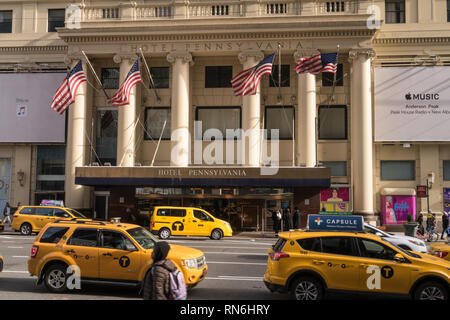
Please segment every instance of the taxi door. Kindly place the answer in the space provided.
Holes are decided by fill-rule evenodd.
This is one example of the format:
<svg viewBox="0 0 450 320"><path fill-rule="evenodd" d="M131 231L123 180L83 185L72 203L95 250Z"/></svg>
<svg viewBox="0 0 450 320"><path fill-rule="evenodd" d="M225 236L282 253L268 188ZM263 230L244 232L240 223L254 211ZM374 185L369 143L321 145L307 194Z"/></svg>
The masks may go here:
<svg viewBox="0 0 450 320"><path fill-rule="evenodd" d="M408 263L403 263L394 261L394 257L398 252L385 244L371 239L358 238L357 240L360 253L359 264L359 274L360 272L359 286L361 291L387 293L408 294L411 284L411 271L414 267Z"/></svg>
<svg viewBox="0 0 450 320"><path fill-rule="evenodd" d="M132 281L138 281L138 275L141 265L141 253L128 237L119 231L111 230L101 230L101 247L99 251L100 269L100 279L108 279Z"/></svg>
<svg viewBox="0 0 450 320"><path fill-rule="evenodd" d="M42 229L46 224L54 221L53 213L54 209L55 208L45 207L37 207L35 208L36 226L37 228Z"/></svg>
<svg viewBox="0 0 450 320"><path fill-rule="evenodd" d="M357 290L358 286L359 271L358 268L357 251L352 237L336 237L321 237L322 247L322 254L317 256L318 257L311 262L327 276L327 288L339 290L347 290L352 291Z"/></svg>
<svg viewBox="0 0 450 320"><path fill-rule="evenodd" d="M171 224L171 231L173 235L191 235L195 234L193 229L192 222L190 218L189 209L185 208L170 208Z"/></svg>
<svg viewBox="0 0 450 320"><path fill-rule="evenodd" d="M196 228L196 234L198 235L205 236L209 236L211 233L213 219L207 214L201 210L193 209L193 224Z"/></svg>
<svg viewBox="0 0 450 320"><path fill-rule="evenodd" d="M84 278L99 278L99 250L98 231L94 228L79 228L74 231L72 235L63 247L63 254L71 256L74 260L80 269L81 277Z"/></svg>

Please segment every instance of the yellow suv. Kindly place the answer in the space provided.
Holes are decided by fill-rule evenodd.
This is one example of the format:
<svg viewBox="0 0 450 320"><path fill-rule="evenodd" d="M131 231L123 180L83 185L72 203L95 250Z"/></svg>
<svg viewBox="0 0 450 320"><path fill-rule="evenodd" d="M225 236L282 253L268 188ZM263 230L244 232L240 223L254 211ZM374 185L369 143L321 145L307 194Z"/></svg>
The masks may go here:
<svg viewBox="0 0 450 320"><path fill-rule="evenodd" d="M152 233L157 235L162 239L167 239L172 235L206 236L208 236L214 240L220 240L223 236L232 237L232 230L230 224L223 220L214 217L209 213L203 209L191 207L182 207L158 206L153 209L151 216L151 229Z"/></svg>
<svg viewBox="0 0 450 320"><path fill-rule="evenodd" d="M11 226L14 231L18 231L24 235L30 235L34 232L37 233L48 223L58 220L85 219L90 220L81 213L73 209L69 208L54 206L20 206L13 216L13 221Z"/></svg>
<svg viewBox="0 0 450 320"><path fill-rule="evenodd" d="M378 236L361 232L329 231L306 231L284 232L279 234L279 239L269 252L267 267L263 280L270 291L289 292L291 298L297 300L321 300L327 292L336 291L346 291L372 294L377 293L406 295L418 300L427 299L447 300L450 292L450 262L429 255L410 252L384 241Z"/></svg>
<svg viewBox="0 0 450 320"><path fill-rule="evenodd" d="M86 280L128 282L143 286L153 262L151 257L154 245L157 241L149 231L137 225L131 224L96 221L87 221L74 220L70 221L59 221L47 224L39 234L34 243L31 250L31 257L28 261L28 270L31 275L38 277L38 284L43 282L49 291L57 293L64 292L68 289L68 278L73 275L74 266L78 266L81 281ZM202 251L187 247L171 244L171 249L168 256L183 274L188 287L193 287L206 277L207 271L206 259Z"/></svg>

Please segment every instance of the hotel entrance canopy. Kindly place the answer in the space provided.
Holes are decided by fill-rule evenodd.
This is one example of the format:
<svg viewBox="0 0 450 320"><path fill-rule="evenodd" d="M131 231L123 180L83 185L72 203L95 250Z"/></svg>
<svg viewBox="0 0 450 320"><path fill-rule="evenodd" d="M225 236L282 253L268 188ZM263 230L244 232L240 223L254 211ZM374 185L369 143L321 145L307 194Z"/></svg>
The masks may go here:
<svg viewBox="0 0 450 320"><path fill-rule="evenodd" d="M179 187L204 186L205 187L238 187L242 186L263 187L321 187L326 188L330 187L330 168L320 167L313 168L291 167L280 167L276 173L271 175L265 175L263 169L269 169L269 167L258 168L256 167L194 167L76 167L75 184L89 186L156 186Z"/></svg>

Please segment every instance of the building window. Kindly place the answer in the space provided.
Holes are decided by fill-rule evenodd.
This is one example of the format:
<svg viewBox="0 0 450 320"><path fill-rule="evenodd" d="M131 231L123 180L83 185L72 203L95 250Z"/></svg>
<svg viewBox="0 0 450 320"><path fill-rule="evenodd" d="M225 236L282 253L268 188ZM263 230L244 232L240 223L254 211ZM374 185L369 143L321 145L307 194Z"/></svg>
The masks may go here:
<svg viewBox="0 0 450 320"><path fill-rule="evenodd" d="M447 22L450 22L450 0L447 0Z"/></svg>
<svg viewBox="0 0 450 320"><path fill-rule="evenodd" d="M271 129L279 129L279 140L291 140L293 135L293 124L295 112L293 106L267 106L265 109L265 117L264 115L265 123L265 129L267 129L266 135L267 139L271 139Z"/></svg>
<svg viewBox="0 0 450 320"><path fill-rule="evenodd" d="M205 66L205 88L231 88L232 70L232 66Z"/></svg>
<svg viewBox="0 0 450 320"><path fill-rule="evenodd" d="M282 65L281 68L281 87L290 87L290 65ZM269 79L269 83L270 87L277 87L279 86L278 82L279 78L279 65L273 65L272 72L272 74Z"/></svg>
<svg viewBox="0 0 450 320"><path fill-rule="evenodd" d="M165 88L169 88L169 67L151 67L150 70L155 87L156 89L161 88L161 89Z"/></svg>
<svg viewBox="0 0 450 320"><path fill-rule="evenodd" d="M381 180L415 180L415 160L409 161L380 161L381 173Z"/></svg>
<svg viewBox="0 0 450 320"><path fill-rule="evenodd" d="M65 9L49 9L48 12L48 32L56 32L56 28L63 27L65 27Z"/></svg>
<svg viewBox="0 0 450 320"><path fill-rule="evenodd" d="M37 146L37 168L36 191L64 191L65 171L65 146Z"/></svg>
<svg viewBox="0 0 450 320"><path fill-rule="evenodd" d="M171 140L171 111L170 107L147 107L145 113L145 140L159 140L162 131L164 126L164 122L166 122L165 128L161 138L163 140Z"/></svg>
<svg viewBox="0 0 450 320"><path fill-rule="evenodd" d="M223 139L227 139L227 130L234 130L241 129L241 107L196 107L196 121L201 121L201 131L196 128L195 132L195 136L197 140L202 140L209 141L213 139L208 135L205 136L205 132L210 129L215 129L219 131L222 135ZM241 134L237 134L235 138L240 139ZM229 139L234 139L235 137L228 136ZM207 132L212 134L212 131Z"/></svg>
<svg viewBox="0 0 450 320"><path fill-rule="evenodd" d="M229 15L229 5L216 5L211 7L211 12L212 16L220 16Z"/></svg>
<svg viewBox="0 0 450 320"><path fill-rule="evenodd" d="M105 19L118 19L120 18L119 13L120 15L119 8L104 8L106 9L102 9L102 18Z"/></svg>
<svg viewBox="0 0 450 320"><path fill-rule="evenodd" d="M443 170L444 180L446 181L450 181L450 160L444 160L443 163Z"/></svg>
<svg viewBox="0 0 450 320"><path fill-rule="evenodd" d="M405 23L405 0L386 0L385 5L385 19L386 23L390 24L401 23Z"/></svg>
<svg viewBox="0 0 450 320"><path fill-rule="evenodd" d="M155 7L155 16L158 17L171 17L172 15L172 8L170 7Z"/></svg>
<svg viewBox="0 0 450 320"><path fill-rule="evenodd" d="M119 87L120 72L120 68L102 68L101 71L101 79L104 89L118 89Z"/></svg>
<svg viewBox="0 0 450 320"><path fill-rule="evenodd" d="M328 1L326 4L326 11L330 13L339 12L345 12L345 2L343 1Z"/></svg>
<svg viewBox="0 0 450 320"><path fill-rule="evenodd" d="M335 106L319 106L319 130L319 139L324 140L328 139L331 140L343 140L347 139L347 106L341 105L337 105Z"/></svg>
<svg viewBox="0 0 450 320"><path fill-rule="evenodd" d="M91 162L99 162L102 166L106 163L110 163L114 166L116 165L117 151L117 128L118 110L108 110L104 109L102 110L97 110L96 125L96 146L95 144L96 155L92 156Z"/></svg>
<svg viewBox="0 0 450 320"><path fill-rule="evenodd" d="M336 177L346 177L347 175L347 162L345 161L326 161L328 162L322 161L323 166L330 168L331 168L331 176Z"/></svg>
<svg viewBox="0 0 450 320"><path fill-rule="evenodd" d="M13 11L11 10L7 11L0 11L0 33L12 33L12 15Z"/></svg>
<svg viewBox="0 0 450 320"><path fill-rule="evenodd" d="M334 78L334 76L335 74L328 72L323 72L322 75L322 86L324 87L329 86L333 86ZM338 64L336 75L336 86L343 86L343 66L342 64Z"/></svg>

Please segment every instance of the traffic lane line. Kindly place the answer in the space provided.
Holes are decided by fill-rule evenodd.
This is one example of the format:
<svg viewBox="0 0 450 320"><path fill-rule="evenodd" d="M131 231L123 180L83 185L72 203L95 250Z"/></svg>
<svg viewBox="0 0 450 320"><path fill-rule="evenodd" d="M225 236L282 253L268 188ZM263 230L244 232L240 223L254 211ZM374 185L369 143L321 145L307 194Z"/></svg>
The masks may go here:
<svg viewBox="0 0 450 320"><path fill-rule="evenodd" d="M203 251L204 254L221 255L232 255L257 256L261 256L268 257L268 254L266 253L262 254L264 253L245 252L217 252Z"/></svg>
<svg viewBox="0 0 450 320"><path fill-rule="evenodd" d="M242 240L244 241L236 240L223 240L223 242L227 244L232 243L244 244L248 244L262 246L271 246L276 243L276 241L272 242L262 242L250 241ZM216 244L222 240L206 240L203 242L192 240L167 240L167 242L172 243L186 243L207 244Z"/></svg>
<svg viewBox="0 0 450 320"><path fill-rule="evenodd" d="M252 265L261 266L265 266L268 264L266 263L246 262L235 262L225 261L227 262L219 261L208 261L208 260L206 261L207 265L212 264L229 265Z"/></svg>
<svg viewBox="0 0 450 320"><path fill-rule="evenodd" d="M211 277L207 276L204 280L213 280L232 281L242 281L261 282L265 279L262 277L255 277L237 276L225 276Z"/></svg>

